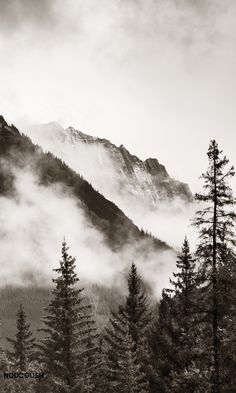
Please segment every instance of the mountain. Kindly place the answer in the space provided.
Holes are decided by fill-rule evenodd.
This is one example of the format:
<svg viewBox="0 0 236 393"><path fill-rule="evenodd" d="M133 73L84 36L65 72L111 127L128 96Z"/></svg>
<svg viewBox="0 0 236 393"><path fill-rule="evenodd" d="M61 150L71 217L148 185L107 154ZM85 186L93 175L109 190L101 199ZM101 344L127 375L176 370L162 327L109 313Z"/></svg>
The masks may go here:
<svg viewBox="0 0 236 393"><path fill-rule="evenodd" d="M130 215L130 209L134 204L138 207L145 206L151 209L156 209L160 207L162 202L169 203L179 199L183 204L189 204L194 199L188 185L172 178L168 173L165 167L155 158L149 158L144 161L133 155L122 145L118 147L108 140L95 137L86 134L71 127L64 129L57 123L47 123L49 124L35 126L28 128L26 132L32 137L32 139L64 160L75 170L82 174L97 189L109 199L115 202L126 214Z"/></svg>
<svg viewBox="0 0 236 393"><path fill-rule="evenodd" d="M0 194L8 198L15 198L14 179L11 169L12 166L22 169L30 167L30 170L36 173L39 178L40 184L47 186L59 184L65 188L76 201L86 217L87 221L103 235L106 243L111 249L116 250L123 248L131 243L135 243L138 251L138 244L142 249L145 241L145 249L168 250L169 248L165 243L139 230L129 218L112 202L108 200L96 190L80 175L71 169L62 161L49 152L43 152L42 148L32 143L30 139L19 131L14 125L9 126L1 115L0 120ZM3 165L3 162L8 163Z"/></svg>

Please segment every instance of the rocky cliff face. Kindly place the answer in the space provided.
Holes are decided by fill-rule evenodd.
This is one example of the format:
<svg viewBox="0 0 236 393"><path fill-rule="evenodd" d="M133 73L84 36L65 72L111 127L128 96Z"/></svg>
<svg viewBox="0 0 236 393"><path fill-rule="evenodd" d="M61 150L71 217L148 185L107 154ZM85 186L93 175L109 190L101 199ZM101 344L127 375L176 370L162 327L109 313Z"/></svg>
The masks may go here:
<svg viewBox="0 0 236 393"><path fill-rule="evenodd" d="M112 200L125 210L125 204L145 204L151 208L157 208L161 202L165 202L172 201L177 198L186 203L192 202L192 194L188 185L170 177L165 167L155 158L150 158L144 161L140 160L137 156L133 155L122 145L118 147L107 140L91 136L83 133L71 127L64 129L57 123L50 123L45 125L35 126L28 131L35 141L54 153L67 162L72 168L81 173L96 188L108 198Z"/></svg>

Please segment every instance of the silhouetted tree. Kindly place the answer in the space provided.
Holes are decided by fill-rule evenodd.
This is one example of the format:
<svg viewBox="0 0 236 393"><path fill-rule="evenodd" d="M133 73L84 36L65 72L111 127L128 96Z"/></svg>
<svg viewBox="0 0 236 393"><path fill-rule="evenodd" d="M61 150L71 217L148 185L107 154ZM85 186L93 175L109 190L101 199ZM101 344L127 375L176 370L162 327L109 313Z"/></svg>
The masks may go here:
<svg viewBox="0 0 236 393"><path fill-rule="evenodd" d="M97 335L94 321L91 314L91 307L86 303L85 299L82 295L83 289L79 289L77 286L79 279L75 271L75 259L68 254L68 248L64 240L62 247L62 259L60 262L60 267L54 270L59 276L52 281L56 284L52 292L52 299L48 307L46 308L47 314L44 319L44 324L47 326L41 330L45 333L45 337L39 345L40 351L40 359L48 376L46 377L38 387L38 391L57 392L77 392L81 393L85 391L85 381L88 375L87 365L88 359L92 352L96 350L95 340Z"/></svg>
<svg viewBox="0 0 236 393"><path fill-rule="evenodd" d="M179 332L174 322L173 309L174 311L173 300L163 289L162 295L158 309L158 314L155 318L151 331L149 339L149 343L151 363L150 382L150 389L152 393L167 393L170 391L171 383L171 372L180 370L180 365L177 348L179 347Z"/></svg>
<svg viewBox="0 0 236 393"><path fill-rule="evenodd" d="M130 354L126 356L131 356L131 352L132 352L135 359L135 363L142 376L142 382L144 385L140 384L140 389L148 389L148 371L149 357L147 345L147 335L151 323L152 317L141 278L134 263L133 262L128 278L128 295L124 305L120 305L119 309L117 313L112 313L110 319L110 326L106 329L106 333L105 337L108 344L107 357L107 370L108 382L111 390L118 387L121 376L121 367L123 356L125 356L124 349L127 345L123 344L128 340L131 346L129 349ZM142 390L137 392L142 392Z"/></svg>
<svg viewBox="0 0 236 393"><path fill-rule="evenodd" d="M193 374L193 369L196 369L195 362L197 358L197 342L198 329L196 323L196 313L194 312L197 294L197 273L195 267L195 261L191 255L187 238L185 237L182 248L182 251L176 262L176 272L173 274L174 278L170 280L172 287L163 291L157 318L153 326L150 341L151 348L153 369L151 381L151 385L152 391L183 393L184 392L188 393L195 392L196 387L195 378Z"/></svg>
<svg viewBox="0 0 236 393"><path fill-rule="evenodd" d="M25 371L34 357L35 344L35 340L32 333L30 329L30 324L27 324L26 320L26 316L23 305L20 305L17 315L16 325L17 331L14 339L7 337L7 341L13 346L13 351L7 351L7 355L14 365L18 370Z"/></svg>
<svg viewBox="0 0 236 393"><path fill-rule="evenodd" d="M224 292L223 277L232 280L235 260L236 259L228 256L233 254L233 248L235 244L233 229L235 218L235 214L232 208L235 202L228 181L234 174L234 167L226 168L229 162L219 149L215 140L212 140L209 145L208 154L209 166L207 172L201 176L204 180L204 193L196 194L196 198L203 206L196 214L195 224L199 229L200 233L197 254L200 263L201 287L201 291L204 295L203 300L205 304L206 314L211 317L209 321L211 325L212 345L207 348L208 352L212 350L212 363L209 367L213 366L212 379L212 392L219 393L223 391L222 378L222 337L221 330L223 320L228 319L229 313L229 306L233 301Z"/></svg>
<svg viewBox="0 0 236 393"><path fill-rule="evenodd" d="M197 277L196 268L196 264L190 252L189 243L186 237L185 238L182 247L182 251L176 262L177 273L173 273L174 279L170 279L170 284L171 282L173 288L166 290L166 292L171 294L175 297L181 300L181 304L182 310L185 316L188 316L191 309L193 305L193 301L192 296L193 296L193 292L196 288Z"/></svg>

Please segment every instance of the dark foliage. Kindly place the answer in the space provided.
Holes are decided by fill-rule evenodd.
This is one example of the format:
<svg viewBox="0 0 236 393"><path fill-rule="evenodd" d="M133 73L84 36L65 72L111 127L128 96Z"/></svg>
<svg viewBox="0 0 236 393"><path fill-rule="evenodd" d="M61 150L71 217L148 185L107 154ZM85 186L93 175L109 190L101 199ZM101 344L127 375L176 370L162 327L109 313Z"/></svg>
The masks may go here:
<svg viewBox="0 0 236 393"><path fill-rule="evenodd" d="M127 362L130 362L130 373L134 372L133 377L138 384L140 390L136 390L135 383L133 388L135 392L149 392L148 381L149 359L147 343L147 338L152 316L147 300L141 277L138 273L135 265L133 262L128 278L128 295L124 305L120 305L118 312L111 314L110 322L109 326L106 330L105 338L107 343L107 379L108 391L111 392L113 388L122 393L122 386L125 384L120 381L126 379L127 375L125 370L124 363L128 367Z"/></svg>
<svg viewBox="0 0 236 393"><path fill-rule="evenodd" d="M225 343L228 339L234 327L235 321L232 312L236 305L232 290L235 283L235 259L234 248L236 244L234 232L234 224L236 216L233 207L235 200L228 182L231 177L235 174L233 167L228 167L229 160L225 157L219 149L215 140L212 140L209 145L208 154L209 166L207 172L202 175L204 182L204 188L205 192L196 195L196 199L205 205L203 208L196 213L195 225L199 228L199 244L197 250L197 254L200 264L199 272L201 280L201 291L204 295L202 298L202 308L206 308L207 320L211 327L211 341L205 340L206 347L205 349L206 353L210 351L212 358L207 368L212 369L211 384L213 393L219 393L223 391L227 391L226 385L229 383L225 380L232 381L232 374L227 372L224 368L224 357L223 355Z"/></svg>
<svg viewBox="0 0 236 393"><path fill-rule="evenodd" d="M16 326L17 331L14 339L10 338L6 338L13 348L13 351L7 351L8 357L17 370L25 371L30 363L35 357L34 353L35 349L35 340L32 333L30 329L30 324L27 324L26 319L26 315L23 306L21 305L17 313Z"/></svg>
<svg viewBox="0 0 236 393"><path fill-rule="evenodd" d="M77 284L79 280L75 271L75 259L68 254L68 248L63 241L62 250L62 257L59 268L54 269L58 276L53 281L55 286L52 292L52 298L46 310L47 314L44 318L44 322L45 328L41 329L45 335L44 339L39 343L39 359L48 378L39 385L38 391L59 392L76 392L81 393L85 391L85 387L90 384L90 378L93 373L93 369L97 367L98 349L96 346L97 332L91 312L91 306L85 302L85 299L82 294L84 290L78 288Z"/></svg>

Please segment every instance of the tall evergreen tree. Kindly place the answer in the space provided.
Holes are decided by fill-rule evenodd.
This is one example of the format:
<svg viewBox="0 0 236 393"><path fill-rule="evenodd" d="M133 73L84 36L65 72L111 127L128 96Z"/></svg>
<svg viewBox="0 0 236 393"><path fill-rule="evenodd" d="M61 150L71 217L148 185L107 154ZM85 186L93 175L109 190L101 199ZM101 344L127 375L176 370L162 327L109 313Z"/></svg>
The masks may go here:
<svg viewBox="0 0 236 393"><path fill-rule="evenodd" d="M7 336L7 340L13 347L13 351L7 351L7 355L17 369L21 371L25 371L29 365L29 363L34 359L35 339L33 338L33 334L30 329L30 324L27 324L26 317L26 313L25 313L23 305L20 305L19 309L17 312L16 326L17 330L15 337L15 339L9 338Z"/></svg>
<svg viewBox="0 0 236 393"><path fill-rule="evenodd" d="M179 331L176 327L173 311L177 309L173 305L173 299L163 289L162 295L158 309L158 314L154 320L149 339L149 343L151 358L150 388L152 393L169 393L171 386L171 374L174 370L178 372L181 368L181 367L178 355L178 349L180 344L179 339Z"/></svg>
<svg viewBox="0 0 236 393"><path fill-rule="evenodd" d="M204 182L204 192L196 195L196 199L206 206L201 208L196 214L195 224L199 229L200 233L197 251L197 255L200 261L200 270L202 282L201 290L204 295L206 313L211 316L210 320L212 337L212 363L209 367L213 366L212 379L212 393L221 393L224 389L222 376L222 339L221 335L222 321L228 318L229 306L233 300L226 296L222 279L223 275L227 280L233 277L235 258L229 258L229 255L233 256L233 249L235 245L235 240L233 232L234 221L236 216L232 209L235 201L230 187L228 181L234 174L234 167L226 168L229 162L219 149L215 140L212 140L209 145L208 154L209 166L207 172L202 175Z"/></svg>
<svg viewBox="0 0 236 393"><path fill-rule="evenodd" d="M123 349L121 352L121 356L119 360L119 367L118 380L117 391L124 393L149 393L148 383L145 379L145 375L143 374L141 365L138 359L137 351L135 349L135 345L133 340L129 332L128 325L126 328L126 332L124 332L122 344L123 344Z"/></svg>
<svg viewBox="0 0 236 393"><path fill-rule="evenodd" d="M193 305L193 292L196 288L197 277L196 268L196 264L190 252L189 242L185 236L185 238L182 247L182 252L178 257L176 263L177 272L173 273L174 279L170 279L170 283L172 284L172 288L165 291L171 294L176 298L181 299L181 306L183 310L184 316L188 316L191 309Z"/></svg>
<svg viewBox="0 0 236 393"><path fill-rule="evenodd" d="M113 315L111 318L111 323L112 327L110 327L108 338L109 347L107 355L107 369L106 369L108 378L107 381L107 388L106 392L129 393L149 393L149 389L147 379L142 370L142 366L136 345L130 333L129 325L127 319L122 315L117 316Z"/></svg>
<svg viewBox="0 0 236 393"><path fill-rule="evenodd" d="M52 299L48 307L46 308L47 314L44 319L45 328L41 330L46 335L39 345L40 353L40 358L48 377L38 386L38 391L56 392L69 393L81 393L87 391L88 383L88 371L86 367L88 361L88 357L96 350L95 341L97 335L94 321L91 312L91 306L87 304L82 293L84 291L77 286L79 279L75 271L75 258L69 255L67 246L64 240L62 247L62 258L60 262L60 267L54 270L59 276L53 280L55 287L52 292Z"/></svg>
<svg viewBox="0 0 236 393"><path fill-rule="evenodd" d="M138 273L135 264L133 263L130 270L128 278L128 295L124 305L120 305L119 309L117 313L112 313L110 319L110 326L106 330L105 338L108 345L107 354L107 370L108 384L111 392L118 388L122 372L122 362L134 361L135 365L135 371L140 370L139 376L142 375L142 382L144 385L140 384L140 389L137 393L143 392L144 386L147 390L148 371L147 369L149 358L147 347L147 334L150 326L152 315L147 300L141 277ZM125 349L128 344L129 349L127 354Z"/></svg>
<svg viewBox="0 0 236 393"><path fill-rule="evenodd" d="M196 284L197 274L195 268L195 261L191 255L187 238L185 237L182 248L182 252L178 257L176 264L177 271L173 274L174 278L169 280L173 288L165 289L163 292L156 322L153 326L152 333L150 339L152 358L154 369L152 381L153 393L156 389L161 392L166 392L170 391L182 393L184 392L188 393L195 392L195 385L190 380L188 371L192 366L196 356L196 336L195 315L193 311L194 301L196 294Z"/></svg>
<svg viewBox="0 0 236 393"><path fill-rule="evenodd" d="M142 343L143 339L146 335L147 331L150 326L150 320L152 316L147 300L146 291L145 291L141 276L138 274L136 265L133 262L128 276L128 295L125 304L120 306L119 313L124 316L128 323L129 328L129 332L134 342L136 347Z"/></svg>
<svg viewBox="0 0 236 393"><path fill-rule="evenodd" d="M85 347L84 366L83 388L82 391L86 393L92 392L97 393L105 393L105 385L106 383L104 371L105 369L105 356L104 351L102 346L103 344L101 336L92 337L89 333L87 342Z"/></svg>

